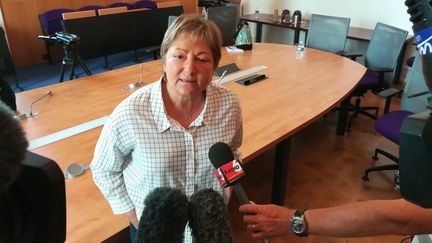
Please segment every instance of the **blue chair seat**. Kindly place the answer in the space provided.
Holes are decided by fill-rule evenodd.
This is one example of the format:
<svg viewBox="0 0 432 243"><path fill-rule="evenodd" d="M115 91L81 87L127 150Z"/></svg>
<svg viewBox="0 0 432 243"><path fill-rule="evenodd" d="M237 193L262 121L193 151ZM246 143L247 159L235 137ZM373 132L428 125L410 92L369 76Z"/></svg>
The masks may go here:
<svg viewBox="0 0 432 243"><path fill-rule="evenodd" d="M400 141L400 130L404 120L408 116L415 113L423 112L428 104L428 100L430 96L410 97L411 95L428 90L426 83L423 76L421 61L419 57L420 53L417 53L412 68L410 69L406 79L400 107L401 109L386 113L379 117L375 122L375 130L389 140L399 145ZM370 172L379 171L398 170L399 158L396 156L380 148L376 148L372 159L375 161L379 159L378 155L381 155L395 162L395 164L386 164L367 168L362 179L366 181L369 180L368 175ZM391 101L391 96L387 96L385 106L388 106ZM398 92L393 94L398 95Z"/></svg>
<svg viewBox="0 0 432 243"><path fill-rule="evenodd" d="M369 90L373 89L379 85L379 79L378 74L373 72L369 70L367 70L367 71L362 78L359 85L359 89L365 90Z"/></svg>
<svg viewBox="0 0 432 243"><path fill-rule="evenodd" d="M401 110L397 110L385 114L377 119L375 123L375 128L377 132L378 132L391 141L397 144L399 144L400 134L400 129L405 118L414 113L407 111Z"/></svg>
<svg viewBox="0 0 432 243"><path fill-rule="evenodd" d="M94 10L95 10L97 14L97 11L98 9L102 9L106 7L102 6L96 5L87 5L89 6L84 6L78 9L78 11Z"/></svg>
<svg viewBox="0 0 432 243"><path fill-rule="evenodd" d="M133 5L128 3L120 2L116 2L111 4L107 7L111 8L114 7L119 7L126 6L128 10L133 9Z"/></svg>

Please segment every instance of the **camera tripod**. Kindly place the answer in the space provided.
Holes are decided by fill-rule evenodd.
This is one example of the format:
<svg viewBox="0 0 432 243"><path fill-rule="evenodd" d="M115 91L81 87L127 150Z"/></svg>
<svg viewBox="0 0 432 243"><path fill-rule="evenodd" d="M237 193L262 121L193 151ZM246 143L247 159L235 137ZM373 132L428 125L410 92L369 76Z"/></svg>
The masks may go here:
<svg viewBox="0 0 432 243"><path fill-rule="evenodd" d="M70 66L70 76L69 80L73 79L75 75L75 67L78 65L83 69L87 76L88 76L92 75L90 71L83 61L78 53L77 47L78 43L76 42L74 43L67 43L63 44L64 56L62 60L60 75L60 79L59 82L62 83L64 79L65 70L66 66Z"/></svg>

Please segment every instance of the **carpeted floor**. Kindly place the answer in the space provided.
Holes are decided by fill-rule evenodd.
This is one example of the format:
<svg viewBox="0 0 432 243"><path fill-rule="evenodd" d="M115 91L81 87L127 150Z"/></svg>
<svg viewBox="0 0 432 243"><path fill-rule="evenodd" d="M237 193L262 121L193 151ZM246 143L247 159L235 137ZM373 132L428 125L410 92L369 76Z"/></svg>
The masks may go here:
<svg viewBox="0 0 432 243"><path fill-rule="evenodd" d="M53 64L46 63L22 67L16 68L16 77L19 81L19 85L24 91L46 86L53 84L58 83L60 79L61 59ZM134 61L135 56L133 51L126 52L110 55L108 57L108 63L111 68L115 69L135 64L138 62L148 61L153 60L153 53L146 52L143 50L138 52L138 61ZM84 60L83 62L88 68L92 74L100 73L106 71L104 68L105 63L103 57L100 57L92 59ZM12 74L5 77L15 92L22 92L15 86L15 78ZM80 66L76 66L75 73L77 76L82 77L86 75ZM67 68L64 77L64 81L69 80L70 72L70 66L66 66Z"/></svg>

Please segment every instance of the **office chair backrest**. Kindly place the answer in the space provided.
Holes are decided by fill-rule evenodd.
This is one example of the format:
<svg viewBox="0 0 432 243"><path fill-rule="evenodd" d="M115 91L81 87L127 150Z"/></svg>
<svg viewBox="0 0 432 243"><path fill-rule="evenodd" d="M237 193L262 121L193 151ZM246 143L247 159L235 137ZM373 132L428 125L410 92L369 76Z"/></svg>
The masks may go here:
<svg viewBox="0 0 432 243"><path fill-rule="evenodd" d="M149 0L140 0L142 1L138 1L133 4L134 8L135 9L146 8L153 9L157 9L157 5L155 1Z"/></svg>
<svg viewBox="0 0 432 243"><path fill-rule="evenodd" d="M99 9L105 8L105 7L97 5L87 5L89 6L84 6L78 9L78 11L92 10L97 11Z"/></svg>
<svg viewBox="0 0 432 243"><path fill-rule="evenodd" d="M67 9L53 9L40 14L39 15L39 19L42 29L44 35L52 35L56 32L58 32L62 30L61 22L63 13L72 12L73 12L73 10Z"/></svg>
<svg viewBox="0 0 432 243"><path fill-rule="evenodd" d="M128 10L133 9L133 5L128 3L120 2L115 2L117 3L113 3L108 6L110 8L117 7L126 6Z"/></svg>
<svg viewBox="0 0 432 243"><path fill-rule="evenodd" d="M350 22L350 18L338 17L313 14L311 16L309 28L307 35L306 46L308 47L326 51L334 53L344 50L345 46L346 38L348 31Z"/></svg>
<svg viewBox="0 0 432 243"><path fill-rule="evenodd" d="M389 68L393 69L396 67L397 61L407 37L408 33L407 31L388 25L378 22L375 27L365 55L365 65L369 68Z"/></svg>
<svg viewBox="0 0 432 243"><path fill-rule="evenodd" d="M237 22L237 10L236 6L222 6L220 7L211 7L207 8L207 13L208 19L214 22L218 26L221 31L222 37L222 46L228 46L234 44L234 39L236 34Z"/></svg>
<svg viewBox="0 0 432 243"><path fill-rule="evenodd" d="M415 113L417 113L425 111L428 104L428 100L432 95L430 94L420 96L411 98L407 96L409 96L423 92L428 90L428 86L427 86L423 76L421 60L419 53L417 53L412 66L409 72L405 81L405 86L404 91L402 95L401 105L401 109Z"/></svg>

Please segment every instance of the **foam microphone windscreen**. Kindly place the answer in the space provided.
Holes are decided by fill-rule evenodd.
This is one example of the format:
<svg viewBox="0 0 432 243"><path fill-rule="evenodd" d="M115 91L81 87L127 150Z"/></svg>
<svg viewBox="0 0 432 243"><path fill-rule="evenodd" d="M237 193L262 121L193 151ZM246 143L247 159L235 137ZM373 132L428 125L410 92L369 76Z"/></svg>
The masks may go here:
<svg viewBox="0 0 432 243"><path fill-rule="evenodd" d="M213 144L209 150L209 158L214 167L217 168L221 167L221 166L230 161L234 160L234 155L231 149L227 144L222 142L218 142L218 143Z"/></svg>
<svg viewBox="0 0 432 243"><path fill-rule="evenodd" d="M137 243L182 243L183 241L185 228L188 218L188 197L178 189L163 187L155 189L149 193L145 200L145 208L140 219L137 235Z"/></svg>
<svg viewBox="0 0 432 243"><path fill-rule="evenodd" d="M222 196L217 192L211 189L203 189L192 195L189 202L189 223L195 243L231 243L232 239L230 229L230 223L228 214Z"/></svg>

